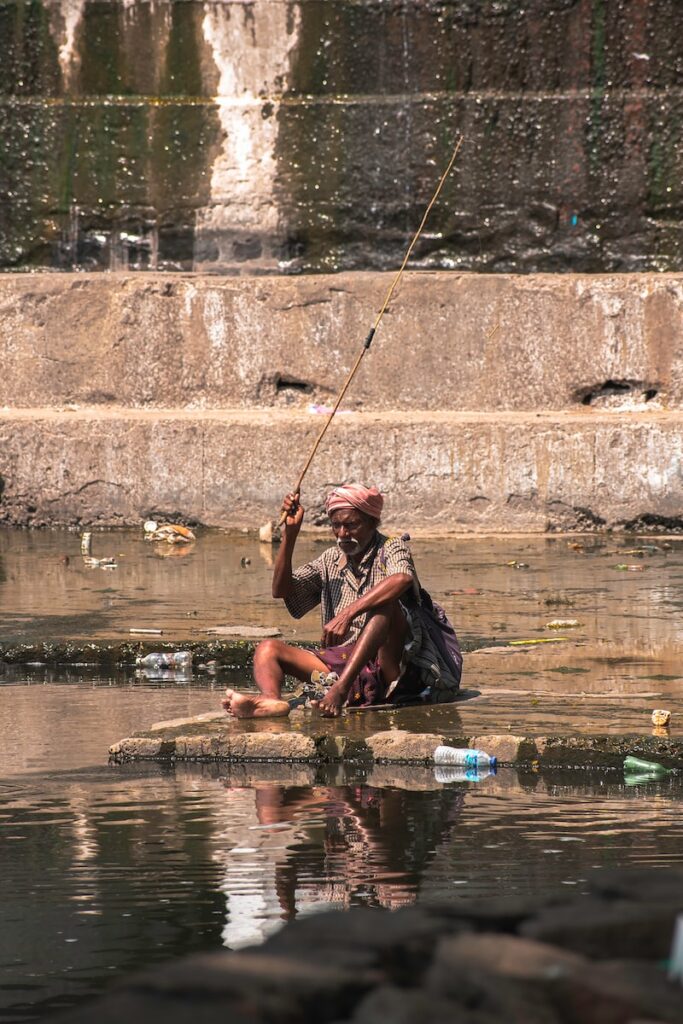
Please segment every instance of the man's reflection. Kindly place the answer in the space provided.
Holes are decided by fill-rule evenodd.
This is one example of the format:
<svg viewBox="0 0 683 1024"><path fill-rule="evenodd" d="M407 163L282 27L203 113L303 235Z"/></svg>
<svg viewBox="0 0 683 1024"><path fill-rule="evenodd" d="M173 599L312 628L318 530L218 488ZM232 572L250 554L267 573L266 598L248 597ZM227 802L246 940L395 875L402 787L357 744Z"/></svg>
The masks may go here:
<svg viewBox="0 0 683 1024"><path fill-rule="evenodd" d="M422 877L439 847L449 839L463 807L463 789L409 790L394 788L379 788L362 784L333 787L259 785L254 789L230 790L231 805L237 800L243 822L244 800L252 800L252 821L237 846L222 853L226 869L223 886L228 902L229 919L224 932L225 943L233 947L261 940L275 928L277 919L290 920L301 913L360 905L393 909L415 902Z"/></svg>

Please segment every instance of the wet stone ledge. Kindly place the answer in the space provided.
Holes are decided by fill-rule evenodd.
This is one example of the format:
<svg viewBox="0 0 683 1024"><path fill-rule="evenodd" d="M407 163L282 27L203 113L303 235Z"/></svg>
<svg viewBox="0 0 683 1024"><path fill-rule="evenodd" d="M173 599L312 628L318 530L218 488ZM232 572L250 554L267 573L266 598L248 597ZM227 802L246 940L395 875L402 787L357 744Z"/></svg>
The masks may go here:
<svg viewBox="0 0 683 1024"><path fill-rule="evenodd" d="M626 756L659 762L664 768L683 769L683 740L663 737L614 735L566 737L496 735L466 736L448 736L391 729L363 737L329 734L305 734L293 731L240 733L220 726L225 717L212 712L195 718L160 723L145 733L125 738L112 745L109 752L110 761L117 764L133 761L205 761L307 763L312 764L347 763L433 765L435 748L444 743L454 746L483 749L502 765L529 765L541 767L620 768Z"/></svg>
<svg viewBox="0 0 683 1024"><path fill-rule="evenodd" d="M153 652L177 652L180 644L159 638L152 642L144 642L133 640L99 640L90 642L75 640L47 640L37 643L31 643L14 640L0 642L0 664L23 666L96 666L103 669L133 667L138 657ZM228 641L184 641L181 649L190 651L197 662L216 660L224 670L241 670L251 665L256 644L252 641L236 639Z"/></svg>
<svg viewBox="0 0 683 1024"><path fill-rule="evenodd" d="M309 1020L355 1024L491 1024L533 1022L548 1024L616 1024L683 1021L681 985L668 978L667 965L677 915L683 911L683 870L647 869L599 870L588 877L588 895L563 897L462 900L448 906L424 904L390 912L364 908L320 913L291 922L259 947L191 956L133 976L114 987L103 999L54 1018L64 1024L139 1022L160 1019L168 1023L229 1021L233 1024L287 1024Z"/></svg>

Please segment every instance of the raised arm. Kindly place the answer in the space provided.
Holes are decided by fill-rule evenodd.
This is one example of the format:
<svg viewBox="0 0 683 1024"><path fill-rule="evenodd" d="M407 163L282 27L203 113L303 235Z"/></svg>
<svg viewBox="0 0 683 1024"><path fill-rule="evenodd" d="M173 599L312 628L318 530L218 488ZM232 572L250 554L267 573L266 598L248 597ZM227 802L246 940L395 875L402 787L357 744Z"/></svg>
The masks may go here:
<svg viewBox="0 0 683 1024"><path fill-rule="evenodd" d="M293 587L292 558L295 545L304 516L304 510L298 501L299 495L289 494L283 500L282 510L287 513L284 524L284 535L276 557L272 583L272 597L285 599L291 596Z"/></svg>

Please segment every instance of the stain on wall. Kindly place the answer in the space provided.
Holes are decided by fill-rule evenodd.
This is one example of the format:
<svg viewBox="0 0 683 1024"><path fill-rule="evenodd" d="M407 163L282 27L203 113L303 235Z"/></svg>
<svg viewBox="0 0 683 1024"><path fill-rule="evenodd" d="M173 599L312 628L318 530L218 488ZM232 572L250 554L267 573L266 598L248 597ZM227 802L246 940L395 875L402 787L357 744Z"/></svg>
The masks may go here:
<svg viewBox="0 0 683 1024"><path fill-rule="evenodd" d="M414 266L502 272L680 270L683 265L683 43L679 0L416 0L0 0L0 268L191 270L228 273L299 272L395 268L459 134L465 135L459 160L415 254Z"/></svg>

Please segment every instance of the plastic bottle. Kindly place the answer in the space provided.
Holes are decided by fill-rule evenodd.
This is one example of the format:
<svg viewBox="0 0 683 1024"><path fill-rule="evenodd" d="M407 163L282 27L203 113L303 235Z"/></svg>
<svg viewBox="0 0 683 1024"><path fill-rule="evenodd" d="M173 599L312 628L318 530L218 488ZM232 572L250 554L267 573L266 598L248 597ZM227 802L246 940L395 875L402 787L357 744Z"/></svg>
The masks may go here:
<svg viewBox="0 0 683 1024"><path fill-rule="evenodd" d="M636 774L639 773L663 776L669 774L671 770L656 762L652 762L639 759L632 756L626 756L624 763L624 772Z"/></svg>
<svg viewBox="0 0 683 1024"><path fill-rule="evenodd" d="M192 664L192 652L184 651L179 652L161 652L151 653L143 657L138 657L135 662L138 667L149 669L189 669Z"/></svg>
<svg viewBox="0 0 683 1024"><path fill-rule="evenodd" d="M175 683L185 685L192 682L192 674L190 670L185 668L181 669L173 669L164 668L160 669L137 669L135 673L137 679L143 680L148 683L153 682L160 682Z"/></svg>
<svg viewBox="0 0 683 1024"><path fill-rule="evenodd" d="M434 777L435 781L442 784L446 784L460 782L479 782L488 777L496 775L496 769L488 767L481 772L475 768L466 768L459 766L447 764L435 765L434 770Z"/></svg>
<svg viewBox="0 0 683 1024"><path fill-rule="evenodd" d="M474 770L489 767L495 770L497 766L497 758L477 749L467 748L456 748L445 745L440 745L435 749L433 757L435 765L452 765Z"/></svg>

